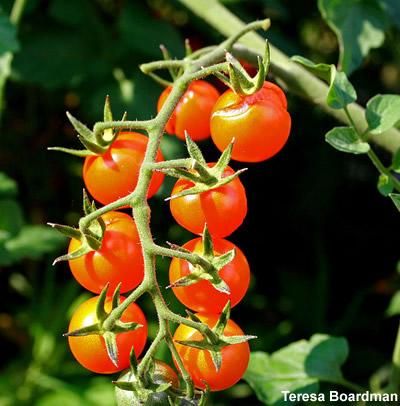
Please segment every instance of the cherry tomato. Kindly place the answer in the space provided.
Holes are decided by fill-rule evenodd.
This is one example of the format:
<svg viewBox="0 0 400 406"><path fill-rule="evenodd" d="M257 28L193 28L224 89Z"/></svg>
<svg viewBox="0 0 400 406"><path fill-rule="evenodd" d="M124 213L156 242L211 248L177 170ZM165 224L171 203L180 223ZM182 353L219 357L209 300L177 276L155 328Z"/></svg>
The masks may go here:
<svg viewBox="0 0 400 406"><path fill-rule="evenodd" d="M232 158L239 161L248 162L258 162L270 158L282 149L288 138L291 126L291 119L287 109L287 102L283 91L276 85L270 82L265 82L263 87L253 95L247 96L242 96L235 93L230 89L221 95L214 107L211 117L211 136L218 149L222 151L228 146L234 137L235 141L232 153Z"/></svg>
<svg viewBox="0 0 400 406"><path fill-rule="evenodd" d="M182 360L185 367L192 378L196 387L203 389L205 388L205 381L209 386L211 391L217 391L224 390L232 386L240 380L247 368L249 360L250 354L249 344L246 342L238 344L233 344L222 348L222 362L219 371L216 370L209 352L180 344L175 341L190 340L199 341L203 339L202 335L196 330L182 324L178 326L173 338L176 348ZM227 336L243 335L243 332L237 324L229 319L223 334ZM197 315L203 323L205 323L212 328L217 322L219 315L208 313L198 313Z"/></svg>
<svg viewBox="0 0 400 406"><path fill-rule="evenodd" d="M134 132L120 132L105 154L86 157L83 168L83 178L86 187L95 200L103 204L107 204L127 195L135 189L138 179L140 168L143 161L148 139L145 135ZM163 181L164 175L158 171L153 174L148 193L148 198L154 195L160 187ZM158 162L164 159L160 149L155 160Z"/></svg>
<svg viewBox="0 0 400 406"><path fill-rule="evenodd" d="M166 126L166 132L170 134L174 134L180 139L185 140L185 129L191 137L194 141L200 141L209 137L210 133L210 118L213 107L219 97L219 93L212 85L205 81L199 80L191 83L179 102L176 107ZM166 99L171 92L172 88L168 87L160 95L157 106L159 112Z"/></svg>
<svg viewBox="0 0 400 406"><path fill-rule="evenodd" d="M206 223L212 237L224 237L229 235L241 225L247 213L247 202L245 189L238 177L228 183L220 187L195 195L189 195L172 199L170 201L170 206L171 212L176 221L183 227L196 234L201 234ZM182 179L178 179L172 191L172 196L177 194L193 186L192 182ZM228 166L224 172L223 177L232 175L235 172ZM215 164L209 164L210 167Z"/></svg>
<svg viewBox="0 0 400 406"><path fill-rule="evenodd" d="M248 288L250 279L250 269L246 258L241 250L231 242L223 239L213 239L214 251L215 255L221 255L235 248L235 255L234 259L219 271L220 277L226 282L230 289L230 294L226 294L215 289L209 281L202 280L192 285L172 288L179 301L192 310L199 312L219 313L230 299L232 307L239 303L244 296ZM169 279L171 284L182 277L189 275L194 267L189 262L174 257L170 264L169 273ZM201 238L196 238L183 245L184 248L199 254L203 252L203 243Z"/></svg>
<svg viewBox="0 0 400 406"><path fill-rule="evenodd" d="M112 211L105 214L102 217L106 225L106 227L101 246L98 250L90 252L81 257L69 261L69 265L72 273L76 280L85 288L95 293L100 293L106 284L109 283L109 289L112 293L120 282L121 284L121 292L125 292L133 289L142 281L144 274L144 267L140 241L135 223L131 217L124 213ZM68 251L70 253L78 249L81 244L79 240L71 239Z"/></svg>
<svg viewBox="0 0 400 406"><path fill-rule="evenodd" d="M155 360L154 368L154 372L151 378L154 383L160 385L166 383L171 383L171 388L179 388L179 380L176 373L169 365L164 362L159 360ZM124 390L116 387L115 392L118 405L133 405L140 404L140 400L138 400L137 395L132 391ZM149 397L146 403L146 406L161 405L159 406L168 405L168 394L165 392L161 392L157 393L152 393ZM134 381L135 377L130 370L126 370L121 375L117 381Z"/></svg>
<svg viewBox="0 0 400 406"><path fill-rule="evenodd" d="M108 356L105 345L104 338L99 335L75 336L69 336L68 340L71 351L78 362L87 369L93 372L105 374L109 374L121 371L129 366L129 356L133 345L137 358L141 353L145 345L147 337L147 322L145 316L139 306L133 303L128 306L120 319L124 322L135 322L143 326L133 331L131 331L117 334L118 360L118 366L114 365ZM73 331L93 324L97 322L96 307L98 295L82 303L75 311L71 319L68 332ZM111 298L107 297L105 304L105 311L110 312L112 303ZM126 300L122 296L121 301Z"/></svg>

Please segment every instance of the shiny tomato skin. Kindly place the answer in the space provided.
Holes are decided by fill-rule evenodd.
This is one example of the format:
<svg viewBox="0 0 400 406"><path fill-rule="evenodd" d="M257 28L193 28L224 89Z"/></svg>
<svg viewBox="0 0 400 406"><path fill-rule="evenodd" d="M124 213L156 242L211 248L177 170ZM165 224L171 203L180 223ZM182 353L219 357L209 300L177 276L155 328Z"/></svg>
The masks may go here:
<svg viewBox="0 0 400 406"><path fill-rule="evenodd" d="M202 350L180 344L175 341L190 340L200 341L203 337L198 331L182 324L176 330L173 338L175 342L176 349L181 357L184 365L193 380L196 387L203 389L205 388L205 381L209 386L211 391L219 391L224 390L232 386L238 382L246 371L248 365L250 354L249 344L246 342L227 346L222 349L222 361L220 370L217 372L208 351ZM227 336L239 335L243 335L243 331L233 320L229 320L223 334ZM200 320L212 328L217 322L219 315L208 313L197 313Z"/></svg>
<svg viewBox="0 0 400 406"><path fill-rule="evenodd" d="M132 346L134 347L137 358L143 350L147 339L147 322L145 316L139 306L132 302L125 311L120 319L124 322L135 322L143 326L133 331L118 334L117 338L118 356L118 366L115 366L109 358L106 349L103 337L99 335L91 335L74 337L70 336L68 340L71 351L78 362L84 367L92 372L104 374L109 374L121 371L129 366L129 357ZM98 295L82 303L75 311L71 319L68 332L96 323L97 319L96 314L96 307ZM108 312L111 310L111 298L107 297L104 309ZM126 300L122 296L121 301Z"/></svg>
<svg viewBox="0 0 400 406"><path fill-rule="evenodd" d="M219 275L227 284L230 289L230 294L223 293L215 289L209 281L202 280L192 285L172 288L173 291L179 301L187 307L197 312L201 312L220 313L229 299L231 302L231 308L240 302L246 293L250 280L250 269L246 258L241 250L232 243L226 240L213 238L214 255L221 255L235 248L235 256L233 260L219 271ZM171 285L180 278L189 275L193 266L185 260L173 258L170 265L169 272L169 280ZM196 253L201 254L204 246L201 238L196 238L183 245L184 248Z"/></svg>
<svg viewBox="0 0 400 406"><path fill-rule="evenodd" d="M135 189L138 179L139 173L143 160L148 141L148 137L139 133L126 131L119 133L115 140L104 154L91 156L86 157L83 167L83 177L85 186L92 196L96 200L103 204L108 204L131 193ZM149 198L157 192L163 181L165 175L159 172L155 172L152 177L147 197ZM164 160L161 150L158 150L156 161L159 162Z"/></svg>
<svg viewBox="0 0 400 406"><path fill-rule="evenodd" d="M228 183L220 187L198 194L174 198L170 200L170 209L173 216L180 225L190 231L196 234L201 234L206 223L211 235L215 237L223 238L229 235L241 225L247 213L247 201L245 189L239 178L235 178ZM171 196L175 195L193 186L192 182L182 179L178 179L172 191ZM235 172L228 166L224 172L223 177L229 176Z"/></svg>
<svg viewBox="0 0 400 406"><path fill-rule="evenodd" d="M94 293L100 293L106 284L109 283L109 291L112 293L120 282L122 293L132 290L143 280L144 272L143 257L138 232L134 221L128 214L112 211L103 215L102 218L106 225L101 247L96 251L92 251L81 257L69 261L69 265L72 273L76 280L86 289ZM79 240L71 239L69 246L68 253L72 252L79 248L81 244Z"/></svg>
<svg viewBox="0 0 400 406"><path fill-rule="evenodd" d="M159 360L155 360L154 372L151 378L154 383L160 385L166 383L171 383L171 387L175 389L179 388L179 380L176 373L169 365L164 362ZM131 406L140 404L140 401L135 393L131 391L121 389L116 386L115 389L115 393L118 405L125 406ZM168 405L168 394L165 392L151 393L145 405L148 406L163 406ZM136 380L130 369L122 372L121 376L119 377L118 381L128 381L130 382Z"/></svg>
<svg viewBox="0 0 400 406"><path fill-rule="evenodd" d="M167 133L174 134L180 139L185 140L185 129L194 141L202 141L210 136L210 118L212 110L219 96L219 92L212 85L202 80L198 80L191 83L186 91L178 103L172 115L168 121L165 129ZM166 99L171 92L172 88L168 87L160 95L157 106L159 112Z"/></svg>
<svg viewBox="0 0 400 406"><path fill-rule="evenodd" d="M273 156L283 148L289 136L291 125L291 118L287 110L287 102L283 91L276 85L270 82L265 82L263 87L257 92L250 96L243 96L236 94L230 89L221 95L214 107L211 117L211 136L218 149L222 151L227 147L234 137L235 141L232 153L232 159L244 162L260 162Z"/></svg>

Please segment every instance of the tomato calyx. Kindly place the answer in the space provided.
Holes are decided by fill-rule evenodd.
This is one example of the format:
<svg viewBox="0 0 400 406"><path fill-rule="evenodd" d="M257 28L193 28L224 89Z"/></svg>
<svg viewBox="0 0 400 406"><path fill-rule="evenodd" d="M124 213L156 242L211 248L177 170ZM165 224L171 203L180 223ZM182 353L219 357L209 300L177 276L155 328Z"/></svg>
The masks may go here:
<svg viewBox="0 0 400 406"><path fill-rule="evenodd" d="M231 87L234 92L241 95L246 96L252 95L262 88L270 66L270 50L268 41L266 41L266 46L263 58L257 56L258 69L257 74L253 77L250 76L238 60L229 52L226 53L226 59L228 63L228 68L229 80L227 83L229 87Z"/></svg>
<svg viewBox="0 0 400 406"><path fill-rule="evenodd" d="M85 148L84 150L80 150L61 147L51 147L47 149L67 153L74 156L83 157L94 155L101 155L105 153L113 142L118 134L118 131L114 131L112 128L108 128L101 132L92 131L87 126L77 119L67 111L67 117L77 132L77 136L79 140ZM113 121L113 118L109 96L106 96L104 108L104 122ZM126 120L126 114L125 112L121 120L122 122Z"/></svg>
<svg viewBox="0 0 400 406"><path fill-rule="evenodd" d="M113 310L119 306L120 302L120 284L115 290L112 297L112 306L110 312L105 311L105 306L108 290L108 283L100 294L96 306L96 314L97 322L91 325L83 327L79 329L63 334L66 338L70 336L75 337L91 335L101 335L104 339L105 344L108 356L114 365L118 367L118 350L116 338L117 338L117 334L123 333L135 330L143 326L141 324L133 322L122 322L121 320L117 320L109 326L107 322L109 317Z"/></svg>
<svg viewBox="0 0 400 406"><path fill-rule="evenodd" d="M230 301L228 301L223 310L217 322L213 328L208 328L205 332L202 340L177 340L176 342L180 344L202 350L205 350L209 352L213 362L216 371L220 371L222 360L221 350L228 345L239 344L258 337L250 335L245 335L225 336L224 331L230 317ZM203 322L193 313L186 309L186 311L190 319L201 324Z"/></svg>
<svg viewBox="0 0 400 406"><path fill-rule="evenodd" d="M169 176L190 181L194 185L179 193L172 195L164 200L169 200L189 195L199 194L205 192L215 189L227 184L248 169L246 168L241 169L227 176L226 175L226 170L230 161L234 140L230 143L222 153L216 164L207 164L205 159L200 149L194 141L190 138L189 134L185 134L187 148L190 158L189 160L185 160L186 164L176 168L174 160L168 161L157 166L155 170L163 173Z"/></svg>
<svg viewBox="0 0 400 406"><path fill-rule="evenodd" d="M85 227L75 228L70 226L53 223L49 223L47 224L66 236L73 239L79 240L81 244L78 249L65 255L60 256L53 261L53 265L61 261L65 261L78 258L92 251L95 251L101 248L102 241L106 227L104 220L100 216L92 221ZM86 192L83 188L83 209L85 216L90 214L97 210L95 203L90 201Z"/></svg>
<svg viewBox="0 0 400 406"><path fill-rule="evenodd" d="M156 370L157 368L156 364L157 360L151 359L143 377L139 376L137 367L138 363L134 350L132 349L130 356L130 368L128 373L124 373L122 378L112 382L117 388L127 391L134 392L136 400L140 402L139 404L144 404L154 395L165 393L169 401L173 392L169 390L173 388L178 390L180 388L175 388L172 381L168 381L165 376L159 376Z"/></svg>
<svg viewBox="0 0 400 406"><path fill-rule="evenodd" d="M230 289L226 282L219 276L219 271L234 259L235 255L235 250L233 249L221 255L216 255L213 248L212 238L208 230L207 225L205 225L202 237L203 249L201 253L197 253L197 256L202 260L198 265L190 264L189 268L191 273L178 279L172 284L167 287L170 288L182 287L191 285L203 280L209 281L214 288L219 291L226 294L230 294ZM179 250L191 253L190 251L178 246ZM176 245L170 244L172 248L177 249Z"/></svg>

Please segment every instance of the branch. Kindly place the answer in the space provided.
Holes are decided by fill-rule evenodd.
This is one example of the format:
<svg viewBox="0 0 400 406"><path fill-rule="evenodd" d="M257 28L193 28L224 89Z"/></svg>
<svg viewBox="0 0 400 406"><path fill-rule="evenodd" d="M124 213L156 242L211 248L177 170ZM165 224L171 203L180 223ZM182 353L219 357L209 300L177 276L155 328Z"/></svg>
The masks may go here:
<svg viewBox="0 0 400 406"><path fill-rule="evenodd" d="M291 61L290 58L274 46L270 45L271 57L271 70L277 77L283 81L291 92L293 92L317 105L330 115L347 124L350 124L346 115L343 111L330 108L326 103L326 99L328 88L326 84L299 65ZM218 31L226 36L230 36L243 29L245 25L242 21L216 0L204 0L200 1L188 0L178 0L193 12L204 20ZM389 151L393 154L400 146L400 131L392 129L382 134L369 136L369 140ZM265 48L265 40L259 35L251 31L243 37L240 42L256 52ZM349 105L349 110L358 130L364 131L367 126L365 118L365 109L356 103Z"/></svg>

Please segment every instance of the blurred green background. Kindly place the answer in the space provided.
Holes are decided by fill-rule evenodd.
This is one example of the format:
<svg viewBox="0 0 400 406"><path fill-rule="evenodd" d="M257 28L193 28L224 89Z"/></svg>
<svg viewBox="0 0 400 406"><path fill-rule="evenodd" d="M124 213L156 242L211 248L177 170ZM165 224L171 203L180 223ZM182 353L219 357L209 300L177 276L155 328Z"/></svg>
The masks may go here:
<svg viewBox="0 0 400 406"><path fill-rule="evenodd" d="M217 43L223 38L175 1L163 0L132 1L114 0L29 0L21 20L11 73L5 91L0 129L0 405L72 406L77 405L114 405L111 377L93 376L74 362L62 333L67 330L68 321L75 306L89 296L74 281L65 263L51 267L52 258L65 251L67 241L43 226L47 221L75 225L81 214L81 159L46 151L47 146L78 147L78 142L65 114L66 109L90 126L101 117L105 95L110 95L116 117L127 111L130 119L152 118L161 87L139 72L138 64L160 58L159 44L163 42L174 56L183 56L183 40L188 37L193 47ZM390 201L380 196L375 187L377 174L366 158L340 154L325 144L323 136L336 122L313 106L288 94L293 126L290 141L279 155L261 164L251 165L242 178L248 190L249 213L242 227L229 238L247 254L253 274L252 286L243 302L231 314L246 332L260 337L251 343L252 349L271 352L291 342L319 332L348 337L351 351L345 370L347 377L366 385L371 374L390 360L397 324L393 315L398 309L387 310L391 297L400 285L397 271L399 217ZM337 63L338 45L334 34L322 19L314 1L266 0L224 0L225 5L247 22L267 16L274 21L267 38L288 55L300 54L316 61ZM394 28L388 28L383 46L371 52L360 69L350 76L363 105L375 93L398 93L400 89L400 33ZM184 244L192 236L175 225L164 200L173 185L168 180L158 195L151 200L154 235L160 243L166 240ZM225 392L213 395L210 405L258 404L249 387L242 383ZM166 158L184 156L183 146L175 137L166 136L162 147ZM157 327L151 302L147 299L139 301L150 322L150 338L154 337ZM162 285L166 284L168 260L159 260L158 272ZM209 161L215 160L218 153L209 141L201 144ZM12 1L0 0L0 22L10 13ZM177 311L182 309L168 290L167 301ZM163 347L157 355L168 360L167 350ZM0 70L5 55L0 41Z"/></svg>

